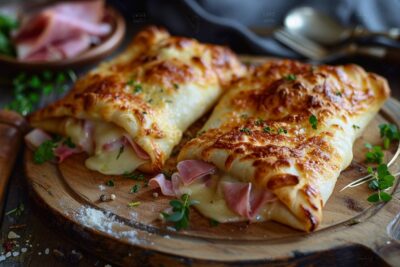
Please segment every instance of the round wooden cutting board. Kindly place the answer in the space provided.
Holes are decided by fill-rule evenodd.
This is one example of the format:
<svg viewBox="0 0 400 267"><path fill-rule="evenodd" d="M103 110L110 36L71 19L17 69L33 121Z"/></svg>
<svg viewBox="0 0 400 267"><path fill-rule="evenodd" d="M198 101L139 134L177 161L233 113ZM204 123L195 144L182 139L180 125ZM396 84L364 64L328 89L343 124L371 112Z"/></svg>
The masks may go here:
<svg viewBox="0 0 400 267"><path fill-rule="evenodd" d="M366 166L364 162L366 150L364 143L381 144L378 125L387 122L394 123L400 126L400 103L391 98L356 142L353 149L354 157L352 164L340 175L334 191L323 211L323 223L314 233L304 233L274 222L246 224L242 223L212 225L209 220L200 215L195 209L191 210L189 230L175 231L171 226L161 221L160 212L169 207L170 198L162 196L155 197L152 190L142 181L137 181L120 176L106 176L86 169L83 163L86 157L83 153L69 158L59 165L48 163L37 165L32 162L32 152L25 150L25 165L27 177L34 199L50 218L65 232L85 249L117 264L125 266L241 266L261 266L267 263L274 266L293 265L335 266L345 264L384 266L388 263L396 267L400 260L400 244L398 240L400 227L400 194L398 178L391 192L393 198L389 203L373 205L366 200L371 193L367 183L341 191L344 186L366 174ZM400 162L397 158L399 144L395 143L385 154L385 162L392 161L391 172L396 174L400 169ZM189 139L201 125L201 120L188 130L181 145ZM102 194L115 194L116 200L107 202L98 201ZM175 160L174 155L168 162L166 169L171 170ZM137 183L141 187L137 193L130 193L131 188ZM128 202L139 201L140 205L128 208ZM108 180L114 180L114 186L105 185Z"/></svg>

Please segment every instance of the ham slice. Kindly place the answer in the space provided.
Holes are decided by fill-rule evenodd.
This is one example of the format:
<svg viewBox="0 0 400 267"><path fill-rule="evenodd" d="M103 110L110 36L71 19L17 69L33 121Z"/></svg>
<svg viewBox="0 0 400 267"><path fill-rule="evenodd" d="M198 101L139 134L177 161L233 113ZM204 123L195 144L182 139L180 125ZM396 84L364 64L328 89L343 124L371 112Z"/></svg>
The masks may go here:
<svg viewBox="0 0 400 267"><path fill-rule="evenodd" d="M58 60L64 58L70 58L75 56L89 48L91 43L90 36L86 34L82 34L72 38L67 41L62 42L58 42L45 47L38 51L26 57L24 60L29 61L43 61L48 60L46 61ZM23 50L24 48L20 48Z"/></svg>
<svg viewBox="0 0 400 267"><path fill-rule="evenodd" d="M58 162L60 163L64 161L65 159L74 154L77 154L83 152L78 148L71 148L63 144L61 144L55 148L54 151L54 155L58 158Z"/></svg>
<svg viewBox="0 0 400 267"><path fill-rule="evenodd" d="M112 27L107 23L101 23L104 13L104 1L99 0L87 1L71 3L62 3L46 9L24 21L14 37L14 41L16 45L18 57L19 59L30 60L56 59L60 56L67 58L75 56L89 47L91 36L104 36L110 33ZM59 51L59 55L55 56L54 50ZM49 46L54 49L49 51Z"/></svg>
<svg viewBox="0 0 400 267"><path fill-rule="evenodd" d="M110 143L108 143L103 145L103 149L106 151L110 151L118 149L120 149L121 146L124 146L128 144L132 147L138 157L145 160L149 160L150 158L148 154L138 145L127 135L123 135L123 137Z"/></svg>
<svg viewBox="0 0 400 267"><path fill-rule="evenodd" d="M138 157L145 160L149 160L150 158L150 157L147 153L147 152L142 149L137 143L132 140L130 136L126 135L124 135L125 138L127 142L131 145L135 152Z"/></svg>
<svg viewBox="0 0 400 267"><path fill-rule="evenodd" d="M267 190L261 190L256 192L252 191L252 183L230 182L223 182L222 187L224 194L225 200L227 204L230 209L238 214L251 220L257 215L260 209L265 203L275 201L276 199L273 193Z"/></svg>
<svg viewBox="0 0 400 267"><path fill-rule="evenodd" d="M185 160L178 163L177 168L180 175L184 184L186 185L190 184L197 179L205 176L211 174L215 173L216 169L217 168L213 165L199 160Z"/></svg>
<svg viewBox="0 0 400 267"><path fill-rule="evenodd" d="M43 130L39 129L36 128L28 133L29 134L25 135L25 141L29 148L33 150L37 148L44 142L52 139L50 135L49 135L45 132Z"/></svg>
<svg viewBox="0 0 400 267"><path fill-rule="evenodd" d="M159 188L160 188L163 195L170 196L176 196L174 188L173 190L173 185L171 181L166 179L164 174L161 173L156 176L150 179L148 184L152 189Z"/></svg>

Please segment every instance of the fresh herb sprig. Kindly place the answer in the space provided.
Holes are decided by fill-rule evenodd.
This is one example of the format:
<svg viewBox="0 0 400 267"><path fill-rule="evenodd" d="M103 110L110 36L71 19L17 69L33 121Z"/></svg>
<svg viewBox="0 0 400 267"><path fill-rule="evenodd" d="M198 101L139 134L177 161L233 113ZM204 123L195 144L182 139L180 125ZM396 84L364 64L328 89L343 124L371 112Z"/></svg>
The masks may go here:
<svg viewBox="0 0 400 267"><path fill-rule="evenodd" d="M26 115L32 112L37 107L42 96L49 96L52 92L63 93L68 87L68 82L73 82L77 79L75 73L72 71L53 73L49 71L45 71L40 74L29 75L22 73L13 79L13 100L3 108L13 110L23 115Z"/></svg>
<svg viewBox="0 0 400 267"><path fill-rule="evenodd" d="M400 133L396 125L392 124L381 124L380 126L379 124L380 134L380 135L383 140L383 145L384 149L388 149L392 141L396 141L400 140Z"/></svg>
<svg viewBox="0 0 400 267"><path fill-rule="evenodd" d="M368 167L367 171L371 174L373 179L369 184L369 188L377 192L368 197L367 201L372 202L387 202L391 200L392 196L384 191L384 190L389 188L393 186L395 180L394 176L390 173L386 164L380 164L376 169L371 167Z"/></svg>
<svg viewBox="0 0 400 267"><path fill-rule="evenodd" d="M133 173L127 173L123 174L124 177L130 179L137 181L143 181L145 179L145 175L141 173L131 172Z"/></svg>
<svg viewBox="0 0 400 267"><path fill-rule="evenodd" d="M311 115L309 118L309 122L314 130L316 130L318 125L318 120L316 116L315 115Z"/></svg>
<svg viewBox="0 0 400 267"><path fill-rule="evenodd" d="M21 201L17 207L5 213L5 215L15 215L13 216L18 217L22 215L25 209L25 207L23 203Z"/></svg>
<svg viewBox="0 0 400 267"><path fill-rule="evenodd" d="M35 150L33 157L34 164L42 164L47 161L50 161L55 159L54 149L56 148L57 144L54 140L48 140L44 142Z"/></svg>
<svg viewBox="0 0 400 267"><path fill-rule="evenodd" d="M11 41L11 31L17 28L18 26L18 21L13 18L9 16L4 15L0 15L0 54L9 55L7 56L15 57L16 53L15 54L15 49Z"/></svg>
<svg viewBox="0 0 400 267"><path fill-rule="evenodd" d="M174 222L174 226L176 230L185 229L187 228L189 224L189 220L190 206L194 205L199 203L199 202L195 200L191 200L189 195L187 194L183 194L180 200L178 199L171 200L169 203L170 204L172 208L172 212L171 214L163 212L161 213L164 219L169 222Z"/></svg>
<svg viewBox="0 0 400 267"><path fill-rule="evenodd" d="M369 163L375 163L380 164L383 162L384 154L381 147L379 146L372 146L372 145L368 143L364 146L370 150L366 153L366 162Z"/></svg>

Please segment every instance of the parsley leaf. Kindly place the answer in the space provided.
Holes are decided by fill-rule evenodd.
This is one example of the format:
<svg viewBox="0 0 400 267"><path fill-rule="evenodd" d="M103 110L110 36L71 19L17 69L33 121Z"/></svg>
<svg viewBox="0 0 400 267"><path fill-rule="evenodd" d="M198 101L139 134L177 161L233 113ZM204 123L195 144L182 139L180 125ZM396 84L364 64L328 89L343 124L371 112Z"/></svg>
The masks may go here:
<svg viewBox="0 0 400 267"><path fill-rule="evenodd" d="M400 138L400 133L396 125L392 124L381 124L380 126L379 124L380 131L380 135L382 139L383 137L383 143L384 149L388 149L392 141L398 141Z"/></svg>
<svg viewBox="0 0 400 267"><path fill-rule="evenodd" d="M105 185L111 187L113 187L115 184L113 180L109 180L107 181L106 181Z"/></svg>
<svg viewBox="0 0 400 267"><path fill-rule="evenodd" d="M380 164L376 169L369 167L368 167L367 171L372 175L373 179L369 184L369 188L378 192L373 194L366 199L370 202L382 202L380 201L386 202L391 200L391 195L381 190L385 190L393 186L394 182L395 179L393 175L389 172L388 167L386 164Z"/></svg>
<svg viewBox="0 0 400 267"><path fill-rule="evenodd" d="M40 145L34 153L33 158L34 163L38 164L42 164L47 161L49 161L55 159L54 151L53 151L56 146L55 142L52 140L47 140Z"/></svg>
<svg viewBox="0 0 400 267"><path fill-rule="evenodd" d="M140 173L136 173L132 172L133 173L127 173L123 174L123 176L129 179L131 179L137 181L143 181L145 177L144 174Z"/></svg>
<svg viewBox="0 0 400 267"><path fill-rule="evenodd" d="M384 154L381 147L379 146L372 146L372 145L367 143L366 145L364 146L370 150L366 153L366 162L371 163L375 163L380 164L383 162Z"/></svg>
<svg viewBox="0 0 400 267"><path fill-rule="evenodd" d="M287 134L287 130L284 128L280 127L279 129L278 127L278 134L283 134L281 133Z"/></svg>
<svg viewBox="0 0 400 267"><path fill-rule="evenodd" d="M244 127L245 128L241 128L240 131L241 132L245 133L249 135L253 132L248 128Z"/></svg>
<svg viewBox="0 0 400 267"><path fill-rule="evenodd" d="M267 126L263 128L263 131L266 133L271 133L271 128L268 126Z"/></svg>
<svg viewBox="0 0 400 267"><path fill-rule="evenodd" d="M190 200L190 196L188 194L184 194L181 196L181 200L177 199L171 200L169 204L172 208L172 213L167 213L163 212L161 213L164 219L169 222L174 222L174 226L176 230L184 229L188 227L189 223L189 219L190 207L191 206L196 204L200 202L194 200Z"/></svg>
<svg viewBox="0 0 400 267"><path fill-rule="evenodd" d="M136 184L131 188L129 193L137 193L139 191L140 187L140 185Z"/></svg>
<svg viewBox="0 0 400 267"><path fill-rule="evenodd" d="M317 129L318 121L317 117L315 115L311 115L309 118L309 122L314 130L315 130Z"/></svg>
<svg viewBox="0 0 400 267"><path fill-rule="evenodd" d="M125 146L123 145L122 144L119 150L118 154L116 158L118 160L119 159L121 155L124 151Z"/></svg>
<svg viewBox="0 0 400 267"><path fill-rule="evenodd" d="M69 147L70 148L75 148L76 146L72 141L70 137L69 137L63 141L63 144ZM53 139L54 141L56 140L54 139Z"/></svg>
<svg viewBox="0 0 400 267"><path fill-rule="evenodd" d="M355 131L356 130L360 129L360 126L353 124L352 127Z"/></svg>
<svg viewBox="0 0 400 267"><path fill-rule="evenodd" d="M287 74L289 75L285 76L285 79L289 81L295 81L297 78L295 74Z"/></svg>

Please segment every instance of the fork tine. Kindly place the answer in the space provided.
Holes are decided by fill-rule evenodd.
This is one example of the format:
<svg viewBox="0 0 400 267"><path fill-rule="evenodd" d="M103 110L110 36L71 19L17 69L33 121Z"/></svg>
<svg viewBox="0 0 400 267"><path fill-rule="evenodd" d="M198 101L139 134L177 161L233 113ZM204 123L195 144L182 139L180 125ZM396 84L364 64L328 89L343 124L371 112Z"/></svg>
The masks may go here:
<svg viewBox="0 0 400 267"><path fill-rule="evenodd" d="M284 29L280 29L273 33L276 39L280 41L299 53L309 58L316 60L322 60L327 54L327 50L315 43L304 37L294 33L288 31Z"/></svg>

